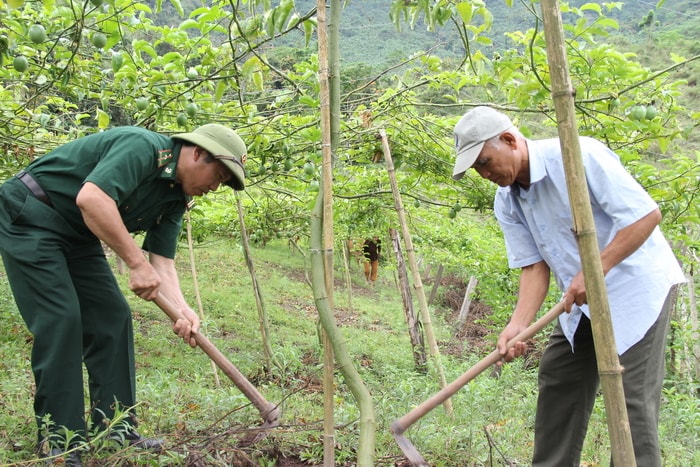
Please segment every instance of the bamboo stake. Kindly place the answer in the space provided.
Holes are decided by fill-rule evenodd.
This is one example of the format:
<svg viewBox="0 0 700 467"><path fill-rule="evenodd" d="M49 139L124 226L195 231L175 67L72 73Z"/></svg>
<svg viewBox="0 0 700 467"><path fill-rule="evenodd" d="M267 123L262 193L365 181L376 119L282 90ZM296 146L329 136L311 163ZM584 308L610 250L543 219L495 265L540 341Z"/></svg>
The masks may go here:
<svg viewBox="0 0 700 467"><path fill-rule="evenodd" d="M382 141L382 146L394 198L395 206L399 219L406 248L406 253L409 259L409 264L412 271L414 282L414 287L418 297L421 315L426 338L428 342L430 356L434 360L439 380L440 387L444 388L447 384L444 370L440 358L440 354L433 328L420 273L416 260L415 253L406 218L402 200L396 179L394 166L388 141L385 130L381 129L379 133ZM443 405L448 415L452 415L452 405L449 398L444 401Z"/></svg>
<svg viewBox="0 0 700 467"><path fill-rule="evenodd" d="M570 79L560 11L557 0L542 0L542 11L551 79L552 93L556 114L574 226L574 230L579 248L583 273L586 287L599 374L606 410L614 464L618 467L632 467L636 466L622 382L623 369L619 362L613 332L606 287L582 159L576 121L574 103L574 91Z"/></svg>
<svg viewBox="0 0 700 467"><path fill-rule="evenodd" d="M345 381L358 404L360 415L359 425L360 433L357 445L357 459L356 466L361 467L370 467L374 465L374 458L376 423L374 408L371 395L350 357L341 332L337 326L326 294L325 279L323 274L324 264L321 233L322 213L321 193L319 193L310 219L311 233L311 254L310 254L313 291L315 303L319 313L319 318L322 326L329 337L329 341L333 347L337 368L342 374Z"/></svg>
<svg viewBox="0 0 700 467"><path fill-rule="evenodd" d="M390 231L390 235L395 256L397 262L396 273L398 277L398 286L404 305L404 313L410 338L416 371L420 373L426 373L427 367L425 348L420 323L416 318L414 310L411 291L402 251L401 252L400 238L398 233L393 227Z"/></svg>
<svg viewBox="0 0 700 467"><path fill-rule="evenodd" d="M186 213L186 227L188 243L190 265L197 306L198 308L198 313L203 326L204 323L204 313L198 281L197 277L195 260L193 246L192 232L190 211L187 208ZM220 387L220 381L216 364L212 359L211 364L216 387Z"/></svg>
<svg viewBox="0 0 700 467"><path fill-rule="evenodd" d="M254 291L262 340L264 357L266 364L266 368L270 369L273 362L272 355L273 355L270 338L269 323L268 316L258 281L255 269L244 219L244 213L240 197L236 194L237 205L239 220L241 231L242 246L246 263L251 279Z"/></svg>
<svg viewBox="0 0 700 467"><path fill-rule="evenodd" d="M320 96L322 152L323 156L321 190L317 198L311 218L311 237L312 287L320 321L324 332L324 349L327 349L324 360L324 367L327 375L324 379L324 433L333 432L332 419L329 427L328 406L332 409L334 359L357 403L360 413L360 433L357 451L357 466L362 467L374 466L375 434L376 423L374 408L371 396L361 377L354 366L346 347L345 342L336 325L332 310L333 274L333 256L332 161L330 99L328 84L328 63L325 10L326 6L324 0L318 0L317 6L319 61L319 90ZM334 438L324 437L324 466L330 467L334 466ZM340 8L340 0L332 0L332 9Z"/></svg>
<svg viewBox="0 0 700 467"><path fill-rule="evenodd" d="M324 275L325 290L327 305L330 309L328 313L332 315L333 311L333 226L332 203L332 169L330 113L330 101L328 59L328 44L325 0L318 0L317 6L319 65L320 123L322 147L322 173L321 194L323 203L321 225L323 231L322 240ZM323 462L324 467L333 467L335 463L334 408L334 356L333 347L328 335L326 327L322 326L321 333L324 355L324 371L323 378L324 400L324 425L323 441L324 451Z"/></svg>
<svg viewBox="0 0 700 467"><path fill-rule="evenodd" d="M349 257L348 244L344 240L342 249L343 257L343 265L344 275L348 300L348 308L351 313L354 311L353 305L353 300L352 281L350 268Z"/></svg>

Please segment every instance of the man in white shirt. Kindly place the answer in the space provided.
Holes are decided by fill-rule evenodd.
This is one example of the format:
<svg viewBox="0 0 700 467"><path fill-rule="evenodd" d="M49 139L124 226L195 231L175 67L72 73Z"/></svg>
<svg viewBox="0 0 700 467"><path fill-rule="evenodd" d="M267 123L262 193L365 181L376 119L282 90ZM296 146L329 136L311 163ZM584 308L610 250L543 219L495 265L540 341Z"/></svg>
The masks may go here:
<svg viewBox="0 0 700 467"><path fill-rule="evenodd" d="M506 342L528 326L543 303L548 291L551 272L563 293L566 313L561 316L540 362L533 466L578 467L582 448L599 381L585 288L567 191L559 139L531 140L525 138L506 115L483 105L466 113L455 127L456 160L452 178L459 180L469 168L498 185L493 209L504 233L510 268L521 268L518 300L511 319L498 338L498 347L507 362L527 351L522 341L506 352ZM670 311L675 301L675 285L685 281L680 267L658 226L661 216L658 206L624 168L615 154L596 139L581 137L580 143L610 305L615 340L621 364L625 368L623 382L637 466L661 467L658 439L658 415L664 372L664 355Z"/></svg>

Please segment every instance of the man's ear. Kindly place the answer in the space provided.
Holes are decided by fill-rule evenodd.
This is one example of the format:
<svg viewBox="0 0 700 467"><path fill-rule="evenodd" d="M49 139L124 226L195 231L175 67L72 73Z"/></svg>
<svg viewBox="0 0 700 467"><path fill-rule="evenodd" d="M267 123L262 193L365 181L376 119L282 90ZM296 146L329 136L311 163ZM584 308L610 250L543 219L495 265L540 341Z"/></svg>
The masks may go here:
<svg viewBox="0 0 700 467"><path fill-rule="evenodd" d="M502 133L500 137L502 141L506 143L511 149L515 149L517 146L517 138L515 134L509 131L506 131Z"/></svg>
<svg viewBox="0 0 700 467"><path fill-rule="evenodd" d="M190 148L192 148L192 153L194 162L195 161L197 161L202 155L203 149L198 146L194 145Z"/></svg>

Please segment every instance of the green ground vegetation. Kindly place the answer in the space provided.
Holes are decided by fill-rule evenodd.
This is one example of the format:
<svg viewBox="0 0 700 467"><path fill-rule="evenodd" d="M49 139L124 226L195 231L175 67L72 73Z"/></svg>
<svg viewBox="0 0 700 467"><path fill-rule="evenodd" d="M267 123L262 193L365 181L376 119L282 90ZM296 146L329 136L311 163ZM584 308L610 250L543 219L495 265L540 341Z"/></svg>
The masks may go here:
<svg viewBox="0 0 700 467"><path fill-rule="evenodd" d="M271 241L266 247L253 249L255 265L269 317L274 363L268 367L263 357L257 310L250 277L238 242L216 237L196 246L194 251L205 318L203 330L270 402L281 404L282 424L256 445L244 447L239 442L262 422L258 412L222 373L217 387L212 366L205 354L182 344L171 331L167 318L155 305L137 299L126 287L127 275L117 275L132 306L136 337L138 410L142 434L166 437L167 450L159 455L111 446L96 438L82 457L93 465L249 465L253 466L316 465L322 464L322 357L316 313L309 284L308 255L283 240ZM389 424L439 390L434 372L420 373L415 370L392 261L383 260L378 283L372 288L365 283L359 264L351 260L352 309L342 271L342 255L337 253L336 319L359 371L372 394L377 414L377 465L407 465L389 430ZM536 357L544 342L544 335L534 339L532 357L504 366L500 374L485 372L452 397L454 415L450 416L440 406L413 425L405 434L434 466L527 465L530 456L536 393ZM30 360L31 338L15 308L4 274L0 269L0 319L3 325L0 341L0 466L36 464ZM444 280L431 310L447 378L452 381L492 349L498 327L491 318L495 311L477 299L469 329L455 331L454 280ZM669 375L665 385L661 422L661 438L666 467L700 464L700 447L696 435L700 427L700 413L692 384ZM334 396L337 465L352 466L357 440L358 408L338 372ZM596 405L582 458L586 466L608 465L609 447L602 397ZM189 301L196 304L186 243L182 245L177 264Z"/></svg>

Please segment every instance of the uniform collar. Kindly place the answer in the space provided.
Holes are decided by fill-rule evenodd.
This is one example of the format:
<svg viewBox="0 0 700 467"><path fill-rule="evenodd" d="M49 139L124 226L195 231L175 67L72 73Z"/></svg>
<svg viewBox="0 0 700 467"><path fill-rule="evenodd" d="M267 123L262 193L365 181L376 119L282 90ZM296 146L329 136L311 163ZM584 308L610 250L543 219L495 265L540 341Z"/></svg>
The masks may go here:
<svg viewBox="0 0 700 467"><path fill-rule="evenodd" d="M180 142L174 141L171 148L159 150L158 159L158 167L160 170L159 178L165 180L175 182L176 171L182 145Z"/></svg>
<svg viewBox="0 0 700 467"><path fill-rule="evenodd" d="M181 142L177 140L173 140L172 148L159 150L158 167L160 170L159 179L164 180L169 182L172 188L179 184L176 181L176 172L182 146ZM187 209L191 209L194 204L194 201L192 197L188 195L184 195Z"/></svg>

